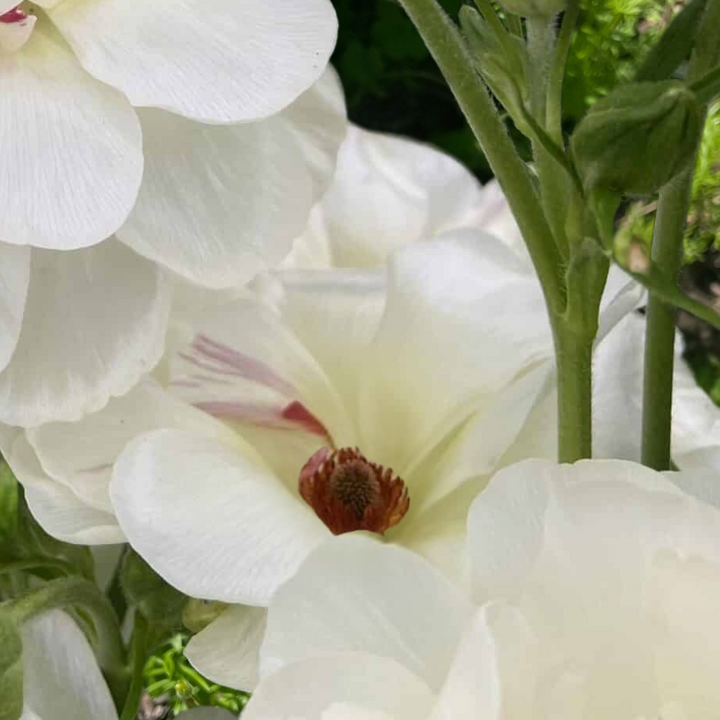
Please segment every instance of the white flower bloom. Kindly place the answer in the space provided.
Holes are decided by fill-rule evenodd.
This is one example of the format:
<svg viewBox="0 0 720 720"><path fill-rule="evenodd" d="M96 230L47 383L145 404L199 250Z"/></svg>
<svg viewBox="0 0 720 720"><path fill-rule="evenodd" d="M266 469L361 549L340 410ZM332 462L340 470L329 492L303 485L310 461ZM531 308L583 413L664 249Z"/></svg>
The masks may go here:
<svg viewBox="0 0 720 720"><path fill-rule="evenodd" d="M126 393L162 356L170 302L170 286L158 265L168 267L190 280L213 287L233 287L248 281L260 270L278 264L291 249L292 240L305 225L312 205L322 195L333 172L335 154L345 129L343 94L332 70L287 109L267 120L229 127L201 125L159 110L142 110L146 174L132 215L112 239L88 248L65 252L0 243L0 421L13 425L32 426L53 420L74 420L101 408L110 397ZM3 62L10 62L0 54L0 105L8 98L2 93ZM81 219L88 216L87 210L68 202ZM66 186L82 196L81 188L71 179ZM11 163L0 163L0 173L10 170ZM0 241L13 240L0 228ZM35 205L41 190L28 196ZM75 103L62 98L63 106L76 107ZM29 244L43 245L33 234ZM21 213L10 209L2 217ZM0 134L0 159L4 158ZM12 62L19 63L24 50Z"/></svg>
<svg viewBox="0 0 720 720"><path fill-rule="evenodd" d="M581 718L714 718L719 703L720 635L715 617L720 595L720 510L704 501L703 493L718 486L708 473L661 474L625 461L585 461L570 467L532 460L499 472L473 505L468 520L473 589L468 597L418 556L359 537L345 537L319 547L271 602L261 656L261 681L243 715L248 720L318 720L337 719L438 720ZM678 485L700 491L698 498L685 492Z"/></svg>
<svg viewBox="0 0 720 720"><path fill-rule="evenodd" d="M53 610L24 623L21 628L23 651L22 659L24 676L23 681L24 703L20 720L117 720L118 716L108 688L95 659L94 653L85 636L71 617L59 610Z"/></svg>
<svg viewBox="0 0 720 720"><path fill-rule="evenodd" d="M0 113L4 119L0 142L0 187L3 204L0 216L0 238L6 243L68 250L100 242L118 230L135 204L143 172L143 154L151 170L175 147L172 135L187 127L173 115L205 123L244 123L264 119L286 108L321 76L336 39L336 18L329 0L299 0L289 5L281 0L150 0L38 0L20 3L1 0L0 11ZM170 145L158 149L154 127L160 119L167 122L165 133ZM139 208L140 222L149 220L148 210ZM158 188L148 187L142 194L156 193ZM253 187L248 177L245 188Z"/></svg>

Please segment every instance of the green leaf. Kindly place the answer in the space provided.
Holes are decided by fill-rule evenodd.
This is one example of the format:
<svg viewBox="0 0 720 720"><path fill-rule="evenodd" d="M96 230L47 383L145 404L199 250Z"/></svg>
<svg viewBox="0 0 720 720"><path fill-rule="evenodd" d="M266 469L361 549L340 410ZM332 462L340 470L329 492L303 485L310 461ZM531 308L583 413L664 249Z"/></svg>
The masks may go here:
<svg viewBox="0 0 720 720"><path fill-rule="evenodd" d="M7 463L0 460L0 560L10 559L9 551L17 532L18 520L18 508L19 494L17 481Z"/></svg>
<svg viewBox="0 0 720 720"><path fill-rule="evenodd" d="M61 561L69 567L71 572L90 580L94 580L94 564L92 555L88 547L66 543L55 538L46 533L34 519L22 496L19 501L17 518L17 531L12 548L13 559L23 560L47 558ZM44 579L51 579L68 574L57 569L51 568L40 568L34 573Z"/></svg>
<svg viewBox="0 0 720 720"><path fill-rule="evenodd" d="M188 599L185 595L165 582L136 552L131 550L126 553L122 566L120 578L121 585L129 603L135 606L151 624L154 630L163 631L169 631L182 627L182 615L183 609Z"/></svg>
<svg viewBox="0 0 720 720"><path fill-rule="evenodd" d="M17 720L21 717L23 705L23 681L22 642L20 634L15 623L7 612L0 611L0 720Z"/></svg>
<svg viewBox="0 0 720 720"><path fill-rule="evenodd" d="M668 79L678 67L689 55L694 45L696 36L707 0L694 0L685 6L662 35L645 59L634 78L636 82L647 81L656 81Z"/></svg>

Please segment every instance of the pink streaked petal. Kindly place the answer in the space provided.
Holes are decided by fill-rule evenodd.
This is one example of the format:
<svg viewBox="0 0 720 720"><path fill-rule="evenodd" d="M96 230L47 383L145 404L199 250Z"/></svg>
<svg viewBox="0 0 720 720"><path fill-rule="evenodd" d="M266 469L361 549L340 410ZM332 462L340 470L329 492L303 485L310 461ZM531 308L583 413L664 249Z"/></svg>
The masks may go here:
<svg viewBox="0 0 720 720"><path fill-rule="evenodd" d="M304 405L297 401L293 401L283 409L282 414L283 419L298 425L304 430L309 433L330 438L330 434L322 422L315 417Z"/></svg>
<svg viewBox="0 0 720 720"><path fill-rule="evenodd" d="M330 434L323 424L299 402L294 401L282 409L275 409L252 404L235 401L202 401L193 404L199 409L220 420L245 422L270 429L288 429L299 430L328 439L332 443Z"/></svg>
<svg viewBox="0 0 720 720"><path fill-rule="evenodd" d="M257 383L286 395L292 395L296 393L294 386L276 373L267 365L237 350L201 334L196 336L192 344L192 350L200 356L181 354L182 358L204 369L222 374L238 376Z"/></svg>
<svg viewBox="0 0 720 720"><path fill-rule="evenodd" d="M28 14L21 10L18 6L5 13L0 16L0 23L9 24L18 23L23 21L28 18Z"/></svg>

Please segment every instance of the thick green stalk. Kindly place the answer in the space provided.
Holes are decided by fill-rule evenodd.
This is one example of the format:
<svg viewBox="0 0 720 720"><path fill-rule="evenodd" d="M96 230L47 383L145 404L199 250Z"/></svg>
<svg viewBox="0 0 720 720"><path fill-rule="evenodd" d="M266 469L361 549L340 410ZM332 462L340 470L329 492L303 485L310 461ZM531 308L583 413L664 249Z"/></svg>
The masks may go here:
<svg viewBox="0 0 720 720"><path fill-rule="evenodd" d="M571 463L577 460L592 457L592 362L593 340L584 335L577 335L569 331L556 332L555 342L558 378L558 427L559 439L558 462Z"/></svg>
<svg viewBox="0 0 720 720"><path fill-rule="evenodd" d="M651 294L648 304L644 368L642 437L642 463L657 470L670 470L675 326L675 311L657 296ZM696 149L688 168L666 185L660 192L652 250L652 260L666 277L679 277L682 258L684 231L690 203L694 169L701 138L697 138ZM697 80L714 68L720 55L717 38L720 33L720 0L709 0L700 29L688 72L688 83Z"/></svg>
<svg viewBox="0 0 720 720"><path fill-rule="evenodd" d="M544 292L546 303L551 314L562 312L565 304L565 295L562 280L561 260L530 175L525 165L519 157L502 121L498 114L483 82L475 70L472 58L458 29L435 0L399 0L416 27L443 74L468 121L505 193L527 245Z"/></svg>
<svg viewBox="0 0 720 720"><path fill-rule="evenodd" d="M520 159L481 79L474 68L472 59L459 31L435 0L400 0L441 70L465 115L506 195L527 245L544 292L554 336L558 368L560 414L559 427L559 457L567 462L591 455L591 372L592 334L571 328L565 320L568 299L564 275L565 263L527 168ZM542 101L544 122L544 96Z"/></svg>

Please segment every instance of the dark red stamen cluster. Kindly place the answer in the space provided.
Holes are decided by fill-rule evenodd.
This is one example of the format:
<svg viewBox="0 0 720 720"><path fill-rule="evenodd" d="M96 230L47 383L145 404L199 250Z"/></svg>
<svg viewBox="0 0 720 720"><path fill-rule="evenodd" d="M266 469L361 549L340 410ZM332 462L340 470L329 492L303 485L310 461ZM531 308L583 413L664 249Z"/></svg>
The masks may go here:
<svg viewBox="0 0 720 720"><path fill-rule="evenodd" d="M358 530L365 530L381 534L398 523L408 511L410 501L405 483L392 470L371 462L356 448L345 448L334 451L324 448L312 456L300 472L299 487L300 494L332 532L337 535Z"/></svg>

